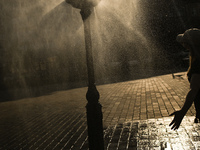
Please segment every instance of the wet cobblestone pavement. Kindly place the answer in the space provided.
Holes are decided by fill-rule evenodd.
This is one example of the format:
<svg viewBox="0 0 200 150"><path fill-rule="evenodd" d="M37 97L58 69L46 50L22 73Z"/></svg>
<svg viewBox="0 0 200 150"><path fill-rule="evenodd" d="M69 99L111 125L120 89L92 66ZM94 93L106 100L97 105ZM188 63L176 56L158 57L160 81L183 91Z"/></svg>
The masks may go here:
<svg viewBox="0 0 200 150"><path fill-rule="evenodd" d="M169 126L172 119L169 115L173 112L180 109L184 103L185 97L189 89L189 84L185 76L185 72L180 72L181 78L172 78L171 74L136 80L111 84L102 85L96 86L100 94L100 102L102 105L105 146L105 150L165 150L169 149L178 150L196 150L200 149L200 124L193 124L194 120L195 110L193 105L189 110L180 127L177 131L172 131ZM87 87L68 90L58 91L41 96L25 98L12 101L6 101L1 96L0 109L0 150L88 150L88 142L86 116L86 111L85 107L87 103L85 96L87 91Z"/></svg>
<svg viewBox="0 0 200 150"><path fill-rule="evenodd" d="M169 123L171 122L172 118L173 117L167 117L155 119L151 119L145 120L140 121L126 122L122 124L117 124L116 126L108 127L105 131L105 139L107 147L105 148L108 150L112 150L116 149L123 150L159 150L196 150L200 149L200 124L194 124L194 117L192 117L186 116L183 121L182 124L178 130L174 131L169 127Z"/></svg>

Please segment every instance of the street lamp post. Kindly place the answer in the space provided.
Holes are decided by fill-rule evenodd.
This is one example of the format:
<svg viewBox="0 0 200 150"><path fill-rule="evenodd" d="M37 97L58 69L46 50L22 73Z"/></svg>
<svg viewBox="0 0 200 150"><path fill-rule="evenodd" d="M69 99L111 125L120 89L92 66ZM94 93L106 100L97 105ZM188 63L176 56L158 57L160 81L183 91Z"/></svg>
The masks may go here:
<svg viewBox="0 0 200 150"><path fill-rule="evenodd" d="M102 107L100 103L99 102L99 93L95 85L94 68L93 62L92 47L92 43L90 25L90 16L94 10L94 7L98 4L100 0L67 0L65 1L73 6L73 7L81 9L80 14L81 14L84 25L85 44L86 52L87 65L88 75L88 90L86 94L86 98L88 102L86 106L87 115L88 135L89 149L92 150L104 150L103 130L102 119L103 118L102 113Z"/></svg>

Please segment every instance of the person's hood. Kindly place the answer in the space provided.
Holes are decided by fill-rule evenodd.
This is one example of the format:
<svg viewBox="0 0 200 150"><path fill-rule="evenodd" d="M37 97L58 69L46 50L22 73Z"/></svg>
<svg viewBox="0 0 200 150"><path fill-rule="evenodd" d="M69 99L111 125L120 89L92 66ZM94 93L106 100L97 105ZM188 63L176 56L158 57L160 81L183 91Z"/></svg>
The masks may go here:
<svg viewBox="0 0 200 150"><path fill-rule="evenodd" d="M194 28L186 30L183 34L178 34L176 38L177 42L182 43L187 43L192 46L192 47L194 51L194 55L200 60L200 30L196 28Z"/></svg>

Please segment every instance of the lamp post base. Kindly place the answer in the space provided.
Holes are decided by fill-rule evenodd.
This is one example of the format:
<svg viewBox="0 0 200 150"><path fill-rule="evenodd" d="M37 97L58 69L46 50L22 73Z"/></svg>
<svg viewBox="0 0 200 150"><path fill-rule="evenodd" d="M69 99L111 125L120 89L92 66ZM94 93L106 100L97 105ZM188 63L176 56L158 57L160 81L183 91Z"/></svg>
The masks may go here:
<svg viewBox="0 0 200 150"><path fill-rule="evenodd" d="M86 105L87 115L88 132L89 149L90 150L104 150L104 142L103 135L102 118L102 111L101 109L102 107L100 103L95 103L97 104L88 104Z"/></svg>
<svg viewBox="0 0 200 150"><path fill-rule="evenodd" d="M98 100L99 100L99 93L95 85L96 84L93 84L88 86L88 90L86 96L88 102L86 106L87 120L88 130L88 134L89 150L104 150L104 146L103 131L103 125L102 121L103 117L102 112L102 107Z"/></svg>

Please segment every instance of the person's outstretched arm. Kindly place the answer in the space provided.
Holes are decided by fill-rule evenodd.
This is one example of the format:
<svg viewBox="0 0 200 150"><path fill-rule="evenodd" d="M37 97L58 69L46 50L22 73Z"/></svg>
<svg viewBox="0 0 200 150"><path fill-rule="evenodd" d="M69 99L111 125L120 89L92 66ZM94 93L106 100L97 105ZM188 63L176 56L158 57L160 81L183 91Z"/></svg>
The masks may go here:
<svg viewBox="0 0 200 150"><path fill-rule="evenodd" d="M200 89L200 74L193 74L190 82L190 90L187 95L186 98L185 102L181 110L180 111L176 111L169 116L175 115L174 118L170 124L170 127L172 124L172 128L170 128L175 130L178 129L181 123L183 118L191 106L196 97L196 96Z"/></svg>

